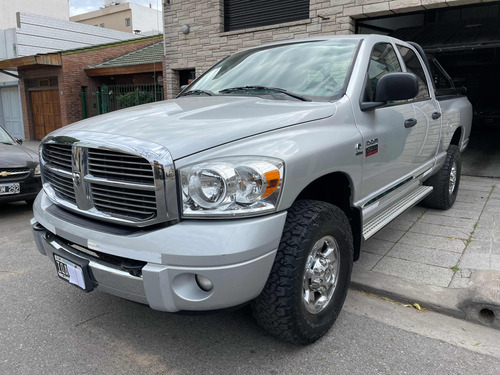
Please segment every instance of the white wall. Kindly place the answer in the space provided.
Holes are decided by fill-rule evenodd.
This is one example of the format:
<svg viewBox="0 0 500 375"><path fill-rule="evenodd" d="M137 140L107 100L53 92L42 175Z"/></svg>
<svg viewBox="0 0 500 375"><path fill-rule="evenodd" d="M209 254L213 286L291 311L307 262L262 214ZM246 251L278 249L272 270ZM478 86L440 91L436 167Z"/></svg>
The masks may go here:
<svg viewBox="0 0 500 375"><path fill-rule="evenodd" d="M13 58L17 57L16 54L16 29L12 28L10 29L0 30L0 60ZM1 73L0 74L0 86L5 83L12 83L17 82L17 79L11 76ZM13 73L18 74L15 70Z"/></svg>
<svg viewBox="0 0 500 375"><path fill-rule="evenodd" d="M69 7L68 0L0 0L0 29L5 29L17 27L16 18L16 12L28 12L34 14L49 16L55 18L65 20L69 20Z"/></svg>
<svg viewBox="0 0 500 375"><path fill-rule="evenodd" d="M157 10L132 3L129 4L132 10L132 30L141 30L141 33L154 34L158 34L163 33L163 19L161 10Z"/></svg>

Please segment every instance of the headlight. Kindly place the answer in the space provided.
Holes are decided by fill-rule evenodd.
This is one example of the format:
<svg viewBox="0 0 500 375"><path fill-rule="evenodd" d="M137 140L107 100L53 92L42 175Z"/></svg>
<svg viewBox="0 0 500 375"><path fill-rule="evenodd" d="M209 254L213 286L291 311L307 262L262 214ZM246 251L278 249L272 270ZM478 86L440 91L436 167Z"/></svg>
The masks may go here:
<svg viewBox="0 0 500 375"><path fill-rule="evenodd" d="M41 174L40 164L38 164L35 169L34 171L34 175L37 176Z"/></svg>
<svg viewBox="0 0 500 375"><path fill-rule="evenodd" d="M233 157L235 158L219 159L185 167L180 169L180 186L182 193L182 217L217 216L250 216L275 211L280 194L283 178L283 161L275 159L262 157Z"/></svg>

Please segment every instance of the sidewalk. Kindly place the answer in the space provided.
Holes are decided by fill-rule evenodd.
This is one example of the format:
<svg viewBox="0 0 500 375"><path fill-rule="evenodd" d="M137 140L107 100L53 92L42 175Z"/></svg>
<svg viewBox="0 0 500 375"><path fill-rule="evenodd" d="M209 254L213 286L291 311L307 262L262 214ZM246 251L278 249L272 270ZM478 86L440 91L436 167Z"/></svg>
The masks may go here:
<svg viewBox="0 0 500 375"><path fill-rule="evenodd" d="M413 303L417 302L420 306L495 327L500 329L500 179L485 178L462 176L459 193L453 207L446 211L435 210L417 206L403 214L371 239L366 242L359 261L355 263L352 278L352 287L403 302Z"/></svg>

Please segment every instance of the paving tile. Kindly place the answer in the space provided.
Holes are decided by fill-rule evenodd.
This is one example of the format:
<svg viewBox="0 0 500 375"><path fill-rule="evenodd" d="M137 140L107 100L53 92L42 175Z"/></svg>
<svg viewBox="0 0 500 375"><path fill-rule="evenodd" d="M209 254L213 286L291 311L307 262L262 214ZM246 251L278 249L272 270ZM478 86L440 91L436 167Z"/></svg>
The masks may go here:
<svg viewBox="0 0 500 375"><path fill-rule="evenodd" d="M443 237L423 234L408 232L400 239L400 243L428 248L454 252L458 253L462 253L465 248L465 244L463 240L454 238L454 239Z"/></svg>
<svg viewBox="0 0 500 375"><path fill-rule="evenodd" d="M416 222L402 219L398 217L398 218L394 220L385 227L388 228L397 229L399 230L406 231Z"/></svg>
<svg viewBox="0 0 500 375"><path fill-rule="evenodd" d="M491 179L477 179L471 180L473 179L462 178L460 182L460 189L478 191L491 192L492 188L495 184Z"/></svg>
<svg viewBox="0 0 500 375"><path fill-rule="evenodd" d="M416 206L398 216L398 219L403 220L414 222L415 222L428 210L424 207L418 206Z"/></svg>
<svg viewBox="0 0 500 375"><path fill-rule="evenodd" d="M488 193L484 192L472 191L459 189L459 191L457 195L456 202L475 203L481 203L486 202L486 201L488 197Z"/></svg>
<svg viewBox="0 0 500 375"><path fill-rule="evenodd" d="M487 204L485 208L484 209L484 213L495 214L500 214L500 206L493 205Z"/></svg>
<svg viewBox="0 0 500 375"><path fill-rule="evenodd" d="M450 227L442 225L432 224L418 222L413 225L409 231L410 232L440 236L450 238L454 238L469 239L471 230L466 230L458 228Z"/></svg>
<svg viewBox="0 0 500 375"><path fill-rule="evenodd" d="M371 270L372 270L375 265L382 259L381 255L374 254L366 252L363 251L361 254L359 260L354 263L353 267L354 273L356 269Z"/></svg>
<svg viewBox="0 0 500 375"><path fill-rule="evenodd" d="M490 254L472 254L468 253L463 256L459 264L459 268L479 269L483 269L487 270L490 269L490 261L491 257Z"/></svg>
<svg viewBox="0 0 500 375"><path fill-rule="evenodd" d="M471 240L470 244L466 247L465 253L470 254L490 254L491 252L491 241L485 241Z"/></svg>
<svg viewBox="0 0 500 375"><path fill-rule="evenodd" d="M488 201L488 205L496 205L496 206L500 205L500 196L493 195L492 197L491 195Z"/></svg>
<svg viewBox="0 0 500 375"><path fill-rule="evenodd" d="M387 254L387 256L397 258L413 261L418 263L438 266L446 268L451 268L457 264L462 254L434 249L429 249L405 244L397 243Z"/></svg>
<svg viewBox="0 0 500 375"><path fill-rule="evenodd" d="M389 228L386 227L374 235L374 238L387 241L396 242L405 234L405 231Z"/></svg>
<svg viewBox="0 0 500 375"><path fill-rule="evenodd" d="M386 255L389 250L395 245L395 242L377 239L378 238L370 238L364 245L362 251L364 252L368 252L373 254L377 254L382 256Z"/></svg>
<svg viewBox="0 0 500 375"><path fill-rule="evenodd" d="M474 232L472 239L481 240L488 240L499 241L500 243L500 230L490 229L477 228Z"/></svg>
<svg viewBox="0 0 500 375"><path fill-rule="evenodd" d="M487 213L483 213L479 219L477 225L477 229L495 229L500 230L500 215L491 214Z"/></svg>
<svg viewBox="0 0 500 375"><path fill-rule="evenodd" d="M462 176L462 181L474 181L479 183L484 182L487 184L491 184L492 179L488 177L469 176Z"/></svg>
<svg viewBox="0 0 500 375"><path fill-rule="evenodd" d="M493 253L491 254L490 263L490 269L500 271L500 253L497 254Z"/></svg>
<svg viewBox="0 0 500 375"><path fill-rule="evenodd" d="M454 274L452 270L445 268L422 264L410 261L386 256L375 266L374 271L395 276L419 283L434 285L442 287L447 287L451 281Z"/></svg>
<svg viewBox="0 0 500 375"><path fill-rule="evenodd" d="M480 212L476 211L473 211L459 210L452 207L451 209L447 210L442 210L430 209L425 213L441 216L452 217L464 219L469 219L476 220L480 217Z"/></svg>
<svg viewBox="0 0 500 375"><path fill-rule="evenodd" d="M475 213L479 213L479 214L483 211L486 202L478 203L477 203L456 202L455 202L451 210L471 211Z"/></svg>
<svg viewBox="0 0 500 375"><path fill-rule="evenodd" d="M462 228L467 230L470 232L474 227L474 226L477 221L472 219L464 219L453 217L449 217L440 215L436 215L429 213L425 213L423 217L419 221L419 222L431 224L443 225L456 228Z"/></svg>
<svg viewBox="0 0 500 375"><path fill-rule="evenodd" d="M456 272L449 286L449 288L467 288L471 286L472 282L470 278L465 278L460 276L459 272Z"/></svg>

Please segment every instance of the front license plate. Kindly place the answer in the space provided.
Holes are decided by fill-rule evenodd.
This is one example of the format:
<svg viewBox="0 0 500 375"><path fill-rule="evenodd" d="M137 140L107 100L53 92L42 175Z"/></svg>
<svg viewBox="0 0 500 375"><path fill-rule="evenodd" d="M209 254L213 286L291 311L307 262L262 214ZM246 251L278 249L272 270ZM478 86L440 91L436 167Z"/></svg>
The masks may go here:
<svg viewBox="0 0 500 375"><path fill-rule="evenodd" d="M73 284L85 290L86 288L85 280L82 268L78 265L54 253L54 258L57 272L58 276L72 284Z"/></svg>
<svg viewBox="0 0 500 375"><path fill-rule="evenodd" d="M20 192L20 183L10 183L8 184L0 184L0 195L6 195L19 194Z"/></svg>

